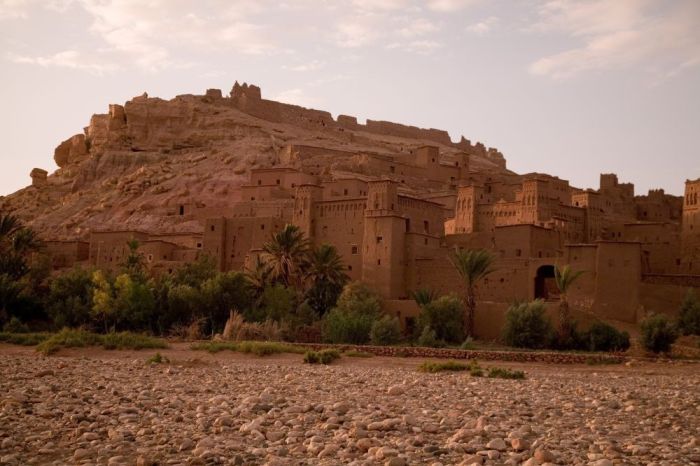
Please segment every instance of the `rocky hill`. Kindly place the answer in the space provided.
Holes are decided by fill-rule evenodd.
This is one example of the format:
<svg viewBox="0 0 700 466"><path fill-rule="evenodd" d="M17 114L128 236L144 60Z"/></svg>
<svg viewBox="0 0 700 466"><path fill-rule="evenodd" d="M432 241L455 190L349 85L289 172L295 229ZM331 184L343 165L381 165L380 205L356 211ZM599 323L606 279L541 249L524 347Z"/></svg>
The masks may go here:
<svg viewBox="0 0 700 466"><path fill-rule="evenodd" d="M205 95L180 95L169 101L144 95L136 97L122 105L109 105L109 113L93 115L84 131L65 140L55 149L54 160L59 169L50 174L41 169L31 170L32 185L0 199L0 210L16 214L46 238L59 239L84 238L94 229L135 229L154 232L201 231L202 216L224 215L233 203L240 199L238 187L245 183L250 168L303 164L294 158L294 146L313 147L318 155L311 162L322 178L332 178L336 172L353 170L351 154L364 153L382 154L398 159L420 145L438 145L444 158L459 152L469 152L472 170L505 173L505 160L499 151L463 139L454 144L446 131L419 128L369 119L366 124L358 124L356 118L342 115L334 120L329 113L262 99L260 89L255 86L236 83L227 98L217 89L208 90ZM185 206L197 211L197 215L182 215Z"/></svg>

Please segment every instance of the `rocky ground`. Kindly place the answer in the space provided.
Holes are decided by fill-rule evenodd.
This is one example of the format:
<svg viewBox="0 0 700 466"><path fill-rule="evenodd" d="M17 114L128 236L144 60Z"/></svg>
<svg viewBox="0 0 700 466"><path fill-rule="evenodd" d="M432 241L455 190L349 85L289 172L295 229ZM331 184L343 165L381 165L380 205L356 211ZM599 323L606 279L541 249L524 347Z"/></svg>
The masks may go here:
<svg viewBox="0 0 700 466"><path fill-rule="evenodd" d="M188 464L441 465L500 464L617 465L689 465L700 462L700 371L697 364L650 363L591 367L584 366L508 365L528 372L527 380L473 378L465 374L423 374L415 369L420 361L396 358L344 358L329 367L303 365L299 354L261 358L228 353L213 355L192 352L182 345L163 352L170 364L146 364L153 351L109 352L93 350L65 351L46 359L25 348L0 345L0 464Z"/></svg>

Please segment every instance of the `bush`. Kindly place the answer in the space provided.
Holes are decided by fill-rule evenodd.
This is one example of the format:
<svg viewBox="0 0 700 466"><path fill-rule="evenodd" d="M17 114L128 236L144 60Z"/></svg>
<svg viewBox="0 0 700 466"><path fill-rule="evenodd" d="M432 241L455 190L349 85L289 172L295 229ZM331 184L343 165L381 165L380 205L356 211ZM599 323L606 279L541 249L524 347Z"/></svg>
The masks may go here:
<svg viewBox="0 0 700 466"><path fill-rule="evenodd" d="M475 348L474 341L472 337L467 337L461 345L460 344L460 349L465 350L474 350Z"/></svg>
<svg viewBox="0 0 700 466"><path fill-rule="evenodd" d="M52 335L48 333L12 333L2 332L0 335L0 342L24 346L35 346L46 340Z"/></svg>
<svg viewBox="0 0 700 466"><path fill-rule="evenodd" d="M464 339L463 326L464 328L464 317L461 300L454 295L447 295L439 298L424 305L421 309L418 320L418 328L424 328L428 326L435 331L436 338L445 342L455 344L461 343Z"/></svg>
<svg viewBox="0 0 700 466"><path fill-rule="evenodd" d="M429 326L425 326L422 331L417 341L417 345L423 347L431 347L436 348L445 346L445 342L437 339L436 332Z"/></svg>
<svg viewBox="0 0 700 466"><path fill-rule="evenodd" d="M688 291L679 311L679 317L677 325L680 332L684 335L700 335L700 301L696 296L692 289Z"/></svg>
<svg viewBox="0 0 700 466"><path fill-rule="evenodd" d="M542 300L537 300L527 303L518 303L511 305L506 314L506 322L503 331L503 340L507 345L516 347L536 349L547 348L551 347L555 340L555 333L551 323L545 314L544 304Z"/></svg>
<svg viewBox="0 0 700 466"><path fill-rule="evenodd" d="M449 360L451 361L439 362L429 362L427 361L421 364L417 369L422 372L435 373L447 371L451 372L464 371L469 370L469 365L459 362Z"/></svg>
<svg viewBox="0 0 700 466"><path fill-rule="evenodd" d="M386 315L372 323L370 334L370 342L374 345L384 346L397 344L401 339L401 328L398 318Z"/></svg>
<svg viewBox="0 0 700 466"><path fill-rule="evenodd" d="M490 378L516 379L525 379L525 372L518 370L513 370L502 368L490 367L487 371L487 377Z"/></svg>
<svg viewBox="0 0 700 466"><path fill-rule="evenodd" d="M13 316L3 327L3 332L8 333L29 333L30 331L29 327L25 324L20 321L17 317Z"/></svg>
<svg viewBox="0 0 700 466"><path fill-rule="evenodd" d="M147 364L159 364L168 363L170 362L168 358L161 355L162 354L158 352L153 356L151 357L147 360Z"/></svg>
<svg viewBox="0 0 700 466"><path fill-rule="evenodd" d="M644 348L655 353L668 352L678 336L677 330L667 317L661 314L654 314L643 320L641 324L641 343Z"/></svg>
<svg viewBox="0 0 700 466"><path fill-rule="evenodd" d="M115 349L134 349L157 348L167 348L167 343L163 340L145 335L128 332L112 333L101 335L78 329L64 329L60 332L52 335L37 346L37 351L47 354L52 354L62 348L101 346L108 350Z"/></svg>
<svg viewBox="0 0 700 466"><path fill-rule="evenodd" d="M355 282L346 286L338 300L337 306L324 316L322 327L322 334L325 341L331 343L366 344L369 340L372 327L380 312L380 300L377 294L362 283Z"/></svg>
<svg viewBox="0 0 700 466"><path fill-rule="evenodd" d="M596 322L581 336L582 344L582 349L593 351L626 351L630 346L630 338L627 332L620 332L614 327L603 322Z"/></svg>
<svg viewBox="0 0 700 466"><path fill-rule="evenodd" d="M52 279L49 285L49 292L46 302L47 311L56 328L71 327L77 327L89 324L92 304L93 284L91 273L81 268L75 268Z"/></svg>
<svg viewBox="0 0 700 466"><path fill-rule="evenodd" d="M246 341L240 342L206 342L194 344L190 348L194 350L203 350L212 353L216 353L225 350L244 353L251 353L260 356L266 356L274 354L287 353L302 353L305 351L301 348L293 345L283 343L275 342Z"/></svg>
<svg viewBox="0 0 700 466"><path fill-rule="evenodd" d="M326 349L317 352L315 351L308 351L304 353L304 357L303 362L310 364L322 364L327 365L340 358L341 356L338 350L332 349Z"/></svg>

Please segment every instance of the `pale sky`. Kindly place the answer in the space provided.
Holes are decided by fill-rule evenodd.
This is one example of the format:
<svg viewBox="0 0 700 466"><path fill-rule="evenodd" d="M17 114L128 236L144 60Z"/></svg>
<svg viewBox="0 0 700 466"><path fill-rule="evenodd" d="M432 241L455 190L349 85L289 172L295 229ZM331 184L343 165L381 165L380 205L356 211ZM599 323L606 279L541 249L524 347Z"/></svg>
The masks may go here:
<svg viewBox="0 0 700 466"><path fill-rule="evenodd" d="M260 85L264 97L344 114L448 130L454 142L461 136L501 149L511 170L547 172L568 180L575 186L597 188L599 172L617 172L622 181L635 183L637 195L656 187L681 195L685 178L700 178L700 0L424 0L286 0L0 0L0 137L0 194L8 194L30 183L29 172L34 166L54 171L53 150L61 141L83 130L93 113L106 113L109 103L120 103L143 93L164 98L220 87L227 94L235 80Z"/></svg>

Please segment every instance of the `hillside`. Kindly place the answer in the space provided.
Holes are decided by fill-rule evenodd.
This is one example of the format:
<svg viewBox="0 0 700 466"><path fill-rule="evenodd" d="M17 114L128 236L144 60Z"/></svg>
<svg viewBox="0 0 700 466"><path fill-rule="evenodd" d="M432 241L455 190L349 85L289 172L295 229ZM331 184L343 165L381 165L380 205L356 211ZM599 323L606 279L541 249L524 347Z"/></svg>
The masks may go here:
<svg viewBox="0 0 700 466"><path fill-rule="evenodd" d="M329 113L261 99L260 88L236 83L229 97L223 97L221 91L213 89L202 95L180 95L169 101L144 95L131 99L123 105L110 105L108 113L93 115L84 131L61 142L55 150L54 159L59 168L50 175L40 168L32 171L32 185L0 199L0 209L15 213L46 238L69 239L85 237L93 229L133 229L164 232L201 231L201 220L208 215L222 215L239 197L238 187L245 183L250 168L302 164L293 154L297 146L312 146L317 156L303 162L328 180L344 170L353 171L352 154L364 153L381 154L398 159L416 147L427 144L439 146L443 159L459 152L469 152L472 170L505 173L505 161L500 153L463 139L454 144L446 132L432 129L428 130L386 122L368 120L366 125L358 124L354 117L343 116L333 119ZM197 215L178 215L183 206L196 206Z"/></svg>

